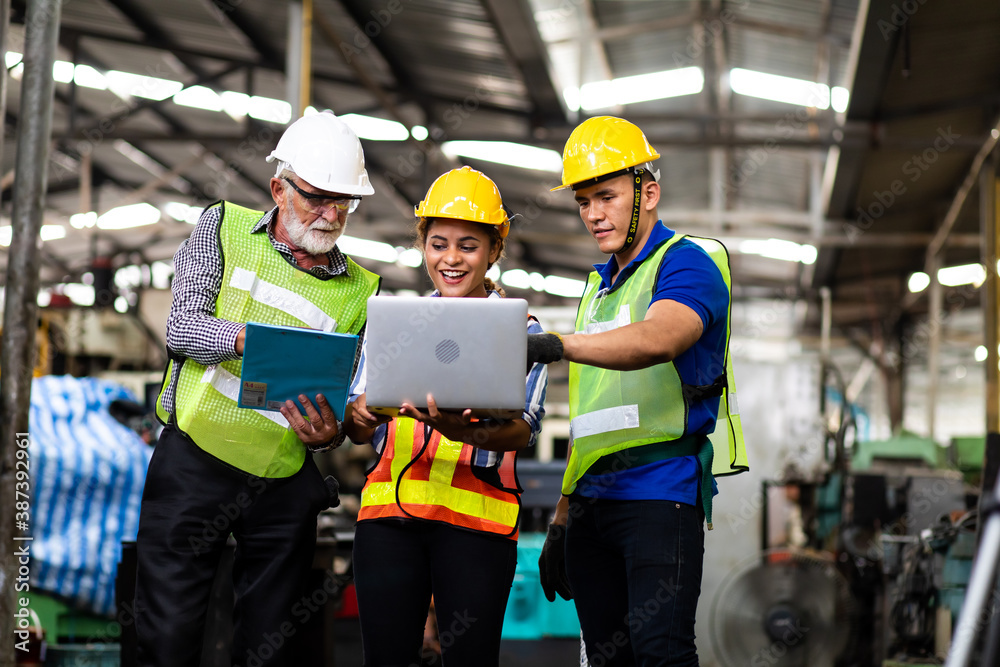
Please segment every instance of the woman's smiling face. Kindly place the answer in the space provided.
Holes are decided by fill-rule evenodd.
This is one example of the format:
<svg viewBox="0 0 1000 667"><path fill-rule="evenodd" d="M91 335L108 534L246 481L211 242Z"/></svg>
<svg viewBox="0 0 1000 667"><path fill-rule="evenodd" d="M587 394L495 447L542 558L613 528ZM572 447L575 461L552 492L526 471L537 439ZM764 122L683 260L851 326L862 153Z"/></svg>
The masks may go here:
<svg viewBox="0 0 1000 667"><path fill-rule="evenodd" d="M491 237L480 224L468 221L438 218L429 223L423 249L427 271L435 286L443 297L487 297L484 278L498 251L491 247Z"/></svg>

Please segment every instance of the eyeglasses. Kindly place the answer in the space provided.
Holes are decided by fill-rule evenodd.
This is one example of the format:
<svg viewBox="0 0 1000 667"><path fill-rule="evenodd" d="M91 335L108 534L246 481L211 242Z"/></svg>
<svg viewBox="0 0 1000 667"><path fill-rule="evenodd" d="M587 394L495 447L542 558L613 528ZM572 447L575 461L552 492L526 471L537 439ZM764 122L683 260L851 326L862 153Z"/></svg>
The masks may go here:
<svg viewBox="0 0 1000 667"><path fill-rule="evenodd" d="M320 215L333 208L341 212L345 211L352 212L358 207L361 197L357 196L331 197L327 195L314 193L310 193L303 190L287 177L281 178L290 185L303 199L303 207L308 211L315 214Z"/></svg>

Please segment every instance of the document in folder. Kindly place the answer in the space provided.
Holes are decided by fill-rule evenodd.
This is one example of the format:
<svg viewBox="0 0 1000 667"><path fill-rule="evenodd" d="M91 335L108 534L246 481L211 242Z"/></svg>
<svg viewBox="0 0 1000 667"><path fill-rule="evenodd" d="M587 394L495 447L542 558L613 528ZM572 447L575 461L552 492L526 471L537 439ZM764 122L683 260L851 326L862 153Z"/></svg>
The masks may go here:
<svg viewBox="0 0 1000 667"><path fill-rule="evenodd" d="M304 413L297 397L304 393L315 405L315 394L323 393L339 420L343 420L349 386L351 382L358 340L356 335L323 332L312 329L248 323L246 329L239 401L239 407L263 410L278 410L289 398Z"/></svg>

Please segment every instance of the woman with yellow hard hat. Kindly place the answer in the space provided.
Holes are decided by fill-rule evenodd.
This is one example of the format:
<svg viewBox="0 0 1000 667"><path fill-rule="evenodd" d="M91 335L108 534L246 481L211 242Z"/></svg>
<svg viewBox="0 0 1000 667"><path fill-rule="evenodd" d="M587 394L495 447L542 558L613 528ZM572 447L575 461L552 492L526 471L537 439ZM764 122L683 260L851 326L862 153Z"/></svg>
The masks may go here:
<svg viewBox="0 0 1000 667"><path fill-rule="evenodd" d="M392 421L371 413L365 405L363 354L344 431L357 443L371 442L380 458L367 475L356 532L353 562L366 667L419 664L424 625L433 594L444 665L498 666L503 618L515 570L519 491L513 461L517 451L533 444L540 429L547 378L544 364L533 365L526 378L526 402L522 418L504 421L490 420L473 421L470 413L440 412L429 395L427 413L405 403ZM502 298L504 293L485 274L502 255L510 221L496 185L482 173L465 166L439 176L415 210L417 243L424 254L426 269L436 288L433 296L460 298ZM542 333L539 323L529 317L527 332ZM405 479L407 502L399 502L399 484Z"/></svg>

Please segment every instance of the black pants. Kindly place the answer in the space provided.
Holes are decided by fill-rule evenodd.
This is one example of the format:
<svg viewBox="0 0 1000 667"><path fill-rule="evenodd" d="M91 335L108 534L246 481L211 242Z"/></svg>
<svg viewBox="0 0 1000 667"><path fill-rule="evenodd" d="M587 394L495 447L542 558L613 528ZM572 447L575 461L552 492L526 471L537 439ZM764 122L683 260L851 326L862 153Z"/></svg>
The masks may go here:
<svg viewBox="0 0 1000 667"><path fill-rule="evenodd" d="M566 550L566 571L571 585L591 667L698 667L694 627L702 577L704 546L703 514L698 507L672 501L654 500L625 501L586 498L574 494L570 498Z"/></svg>
<svg viewBox="0 0 1000 667"><path fill-rule="evenodd" d="M443 664L447 667L497 667L499 660L501 629L516 565L516 543L510 539L487 535L429 521L385 519L361 522L357 525L353 560L363 645L365 667L409 667L419 665L424 626L433 592L438 624Z"/></svg>
<svg viewBox="0 0 1000 667"><path fill-rule="evenodd" d="M315 548L317 513L329 505L328 489L309 455L299 473L285 479L260 479L232 468L200 449L187 437L170 427L163 431L151 459L144 488L137 541L136 624L139 665L198 666L201 657L203 632L212 582L229 533L237 540L233 574L236 597L232 659L234 665L253 667L288 664L287 655L303 620L294 612L303 595Z"/></svg>

